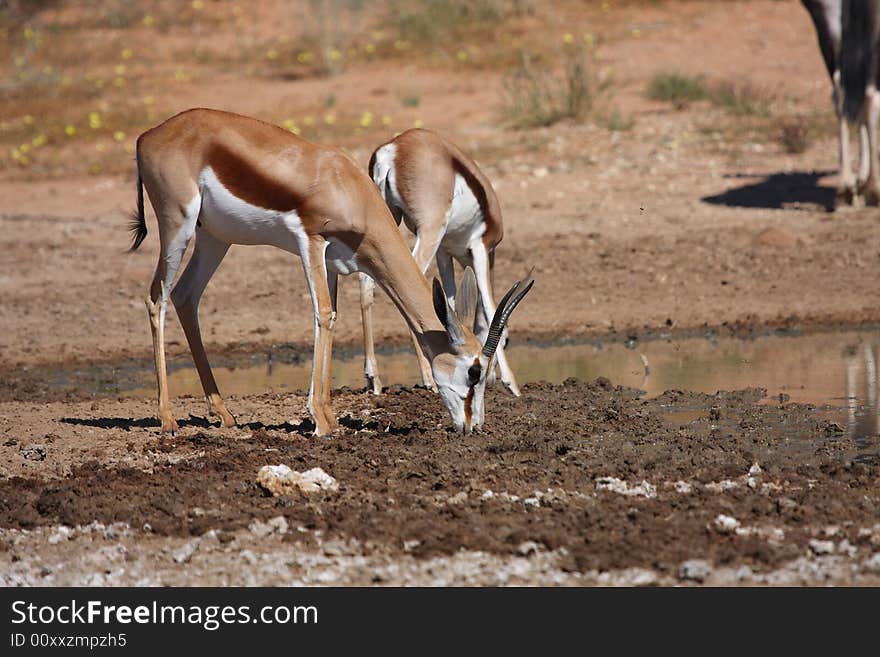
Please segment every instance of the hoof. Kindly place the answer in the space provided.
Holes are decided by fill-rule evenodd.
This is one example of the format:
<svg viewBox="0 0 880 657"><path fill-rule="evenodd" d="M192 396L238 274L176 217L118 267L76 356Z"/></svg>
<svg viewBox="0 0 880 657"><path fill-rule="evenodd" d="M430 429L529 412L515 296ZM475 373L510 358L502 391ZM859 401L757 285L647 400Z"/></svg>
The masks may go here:
<svg viewBox="0 0 880 657"><path fill-rule="evenodd" d="M856 198L856 192L854 187L839 187L836 193L835 204L835 208L854 205Z"/></svg>
<svg viewBox="0 0 880 657"><path fill-rule="evenodd" d="M880 189L873 187L868 187L863 190L862 194L865 206L874 207L880 205Z"/></svg>
<svg viewBox="0 0 880 657"><path fill-rule="evenodd" d="M367 390L372 394L378 396L382 394L382 383L378 376L367 376Z"/></svg>
<svg viewBox="0 0 880 657"><path fill-rule="evenodd" d="M521 395L520 389L515 381L504 381L503 383L514 397L520 397Z"/></svg>
<svg viewBox="0 0 880 657"><path fill-rule="evenodd" d="M173 417L169 416L167 417L161 418L161 432L175 434L179 429L179 425Z"/></svg>

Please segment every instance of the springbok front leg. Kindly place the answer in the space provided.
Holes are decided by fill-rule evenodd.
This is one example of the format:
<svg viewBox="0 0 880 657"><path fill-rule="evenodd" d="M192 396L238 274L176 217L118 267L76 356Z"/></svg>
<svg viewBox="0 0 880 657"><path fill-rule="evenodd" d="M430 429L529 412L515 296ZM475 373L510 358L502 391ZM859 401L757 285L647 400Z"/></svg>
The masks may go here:
<svg viewBox="0 0 880 657"><path fill-rule="evenodd" d="M375 283L367 274L359 273L360 297L364 343L364 372L368 389L375 395L380 395L382 391L382 384L378 374L378 369L375 354L372 321L372 309L374 302Z"/></svg>
<svg viewBox="0 0 880 657"><path fill-rule="evenodd" d="M413 256L420 270L424 275L437 252L443 236L441 231L426 230L420 232L417 236L416 243L413 250ZM411 337L420 367L423 383L426 387L436 392L437 387L433 377L430 362L422 350L415 334L411 333Z"/></svg>
<svg viewBox="0 0 880 657"><path fill-rule="evenodd" d="M484 331L488 332L489 323L496 310L496 306L493 299L491 282L492 272L492 265L489 253L481 239L477 239L472 242L469 249L477 284L482 312L477 313L478 318L482 315L477 334L481 339L485 339ZM502 381L512 394L518 398L521 394L517 382L507 360L505 352L506 333L504 333L495 353L496 360L501 376ZM490 367L490 375L494 375L494 367Z"/></svg>
<svg viewBox="0 0 880 657"><path fill-rule="evenodd" d="M171 294L171 298L184 331L207 401L209 415L218 415L225 427L235 426L235 419L227 409L221 397L206 354L201 335L198 315L199 301L209 281L227 252L230 244L219 240L203 230L197 228L193 255Z"/></svg>
<svg viewBox="0 0 880 657"><path fill-rule="evenodd" d="M330 367L332 347L332 333L335 320L334 302L326 267L325 255L328 243L321 235L308 237L307 246L301 255L304 269L313 303L315 322L315 335L312 370L308 402L308 409L316 424L314 433L318 436L329 436L338 426L330 402ZM335 273L332 277L334 292L336 287Z"/></svg>

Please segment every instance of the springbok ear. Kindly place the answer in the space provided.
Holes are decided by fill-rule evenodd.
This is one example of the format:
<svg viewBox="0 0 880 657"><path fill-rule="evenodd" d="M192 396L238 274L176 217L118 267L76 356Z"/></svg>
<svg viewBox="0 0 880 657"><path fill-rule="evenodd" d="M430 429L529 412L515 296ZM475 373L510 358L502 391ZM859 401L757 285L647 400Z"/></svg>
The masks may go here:
<svg viewBox="0 0 880 657"><path fill-rule="evenodd" d="M467 266L459 286L456 301L456 306L455 311L460 321L463 325L473 329L475 322L475 315L477 307L477 300L478 296L476 279L473 270Z"/></svg>
<svg viewBox="0 0 880 657"><path fill-rule="evenodd" d="M445 328L450 337L450 341L453 346L461 346L465 341L462 326L455 313L449 306L445 293L439 281L434 277L432 287L434 308L438 318Z"/></svg>

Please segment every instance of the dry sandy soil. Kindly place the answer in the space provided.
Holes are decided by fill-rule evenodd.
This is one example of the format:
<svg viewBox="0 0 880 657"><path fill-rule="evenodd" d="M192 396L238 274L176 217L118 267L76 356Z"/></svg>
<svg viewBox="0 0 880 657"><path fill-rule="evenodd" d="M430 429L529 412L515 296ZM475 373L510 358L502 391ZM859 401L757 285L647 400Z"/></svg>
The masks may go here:
<svg viewBox="0 0 880 657"><path fill-rule="evenodd" d="M761 402L760 390L705 395L677 390L651 400L606 381L527 385L520 401L490 390L487 427L468 438L449 433L440 401L425 390L393 387L381 398L340 390L334 401L344 429L331 441L312 439L303 393L236 396L227 400L242 426L221 430L202 417L202 401L186 397L175 401L183 429L174 437L159 435L153 400L115 399L49 383L56 372L117 363L149 368L150 337L142 300L158 254L153 214L142 250L128 255L125 216L135 203L132 175L89 175L75 165L91 145L58 146L61 174L6 165L0 175L0 584L720 584L880 584L880 462L853 457L838 428L799 404ZM276 106L302 116L331 94L338 112L416 89L420 105L400 111L450 135L478 158L500 195L506 236L498 251L496 279L499 289L535 266L536 288L513 316L511 340L722 331L864 325L880 323L880 236L876 208L831 212L837 164L828 83L808 17L797 2L757 2L611 3L610 11L564 4L557 13L528 17L547 41L593 29L600 37L594 65L610 84L589 120L516 131L500 126L496 107L504 76L498 66L468 70L403 58L364 60L330 76L249 76L234 68L201 77L185 88L155 89L158 106L172 111L205 104L277 120ZM280 348L311 354L311 306L298 261L266 247L233 248L205 294L200 311L209 353L254 353ZM670 71L748 86L767 110L742 116L705 100L681 109L643 97L651 76ZM253 483L260 465L283 462L300 471L318 465L340 481L338 493L268 497ZM356 348L361 336L356 284L343 280L335 344ZM345 145L361 162L401 124L361 133L315 135ZM376 314L377 333L388 344L405 344L404 323L384 298ZM810 127L805 153L789 154L778 137L782 125L795 119ZM171 358L187 359L183 332L170 312L167 333ZM612 130L601 112L614 108L633 125ZM680 423L673 412L684 408L696 412Z"/></svg>

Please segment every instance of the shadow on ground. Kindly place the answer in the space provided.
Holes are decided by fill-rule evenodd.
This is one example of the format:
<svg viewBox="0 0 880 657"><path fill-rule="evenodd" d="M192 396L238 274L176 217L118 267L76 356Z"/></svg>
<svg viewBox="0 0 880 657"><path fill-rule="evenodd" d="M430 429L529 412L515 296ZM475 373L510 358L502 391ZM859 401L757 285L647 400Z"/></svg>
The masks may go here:
<svg viewBox="0 0 880 657"><path fill-rule="evenodd" d="M812 172L795 172L770 174L761 180L730 189L715 195L703 197L701 200L707 203L734 207L780 209L789 209L802 205L819 205L831 212L834 208L836 191L833 187L818 184L819 179L837 173L833 171L814 171ZM738 173L724 176L736 180L761 178L761 174Z"/></svg>

